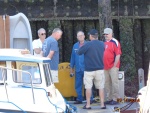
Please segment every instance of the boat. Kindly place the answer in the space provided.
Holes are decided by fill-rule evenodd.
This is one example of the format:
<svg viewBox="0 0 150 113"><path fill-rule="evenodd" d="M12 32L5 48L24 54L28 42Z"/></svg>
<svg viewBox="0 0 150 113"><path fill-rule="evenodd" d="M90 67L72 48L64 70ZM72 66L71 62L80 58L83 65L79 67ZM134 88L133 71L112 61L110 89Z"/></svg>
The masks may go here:
<svg viewBox="0 0 150 113"><path fill-rule="evenodd" d="M140 107L140 113L149 113L150 111L150 103L149 105L150 99L150 62L149 65L149 69L148 76L147 85L139 90L138 93L138 97L140 101L139 103Z"/></svg>
<svg viewBox="0 0 150 113"><path fill-rule="evenodd" d="M32 52L32 34L30 24L28 19L23 13L19 13L13 16L9 16L10 24L10 48L22 49L26 49L25 48L31 51L29 52Z"/></svg>
<svg viewBox="0 0 150 113"><path fill-rule="evenodd" d="M31 113L62 113L73 113L75 111L75 107L74 107L67 103L67 102L62 96L58 89L56 89L52 80L52 78L49 64L50 60L49 58L41 57L40 58L35 56L31 55L29 50L25 49L0 49L0 112L8 113L11 112L18 113L16 112ZM71 112L66 112L66 111L70 111Z"/></svg>

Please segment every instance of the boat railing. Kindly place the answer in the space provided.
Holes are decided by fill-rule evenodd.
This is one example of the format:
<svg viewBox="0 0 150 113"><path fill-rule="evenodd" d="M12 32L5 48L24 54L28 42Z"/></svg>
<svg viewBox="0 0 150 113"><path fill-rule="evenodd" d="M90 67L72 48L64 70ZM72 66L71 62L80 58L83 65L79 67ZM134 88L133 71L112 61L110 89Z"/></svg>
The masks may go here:
<svg viewBox="0 0 150 113"><path fill-rule="evenodd" d="M0 69L2 73L2 78L5 89L7 97L8 102L9 101L7 89L6 84L7 86L6 79L8 76L5 76L8 74L4 73L4 70L8 71L6 70L11 70L14 72L12 73L17 72L22 72L28 74L30 77L30 81L32 93L33 102L35 105L35 99L34 95L33 84L32 77L31 73L30 73L27 71L25 71L17 69L10 68L2 66L0 66ZM21 75L20 74L20 76L21 76Z"/></svg>

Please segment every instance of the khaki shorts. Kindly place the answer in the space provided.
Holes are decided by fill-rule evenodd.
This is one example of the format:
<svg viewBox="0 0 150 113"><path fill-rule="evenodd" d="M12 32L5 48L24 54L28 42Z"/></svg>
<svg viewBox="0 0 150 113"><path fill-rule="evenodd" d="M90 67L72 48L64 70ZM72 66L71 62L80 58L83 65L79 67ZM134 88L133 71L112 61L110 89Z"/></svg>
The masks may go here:
<svg viewBox="0 0 150 113"><path fill-rule="evenodd" d="M58 77L58 70L51 70L51 72L53 83L58 83L59 82Z"/></svg>
<svg viewBox="0 0 150 113"><path fill-rule="evenodd" d="M98 89L103 89L104 88L105 78L104 74L104 70L97 70L95 71L84 71L84 81L85 89L91 89L93 85L93 81L94 82L95 88Z"/></svg>

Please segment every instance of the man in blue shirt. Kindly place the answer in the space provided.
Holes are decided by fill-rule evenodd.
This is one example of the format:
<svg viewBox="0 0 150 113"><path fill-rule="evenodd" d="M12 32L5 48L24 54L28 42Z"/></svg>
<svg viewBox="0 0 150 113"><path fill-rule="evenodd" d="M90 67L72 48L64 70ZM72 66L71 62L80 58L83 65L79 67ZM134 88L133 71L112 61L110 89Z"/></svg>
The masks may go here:
<svg viewBox="0 0 150 113"><path fill-rule="evenodd" d="M77 36L78 42L74 44L72 51L70 63L71 70L70 68L70 74L73 74L73 69L75 66L75 76L76 74L75 79L75 89L77 94L77 98L75 103L73 104L81 104L83 100L82 91L83 82L84 70L84 55L79 55L77 54L77 50L86 43L84 39L85 39L85 36L83 32L82 31L78 31L77 34Z"/></svg>
<svg viewBox="0 0 150 113"><path fill-rule="evenodd" d="M45 40L42 47L43 52L43 56L46 57L50 58L51 60L50 65L52 77L54 83L57 83L58 81L58 72L59 56L59 49L57 40L59 40L61 38L62 34L63 33L61 29L57 28L56 27L53 31L51 36L50 36L46 39Z"/></svg>
<svg viewBox="0 0 150 113"><path fill-rule="evenodd" d="M85 109L91 109L90 104L90 99L92 91L91 90L94 82L96 90L97 89L99 89L99 93L101 104L101 109L106 109L106 106L104 104L104 85L105 81L104 72L103 67L104 69L103 60L104 48L104 44L103 42L98 40L98 31L94 29L92 29L89 33L89 37L91 41L89 42L88 42L79 49L77 53L80 55L84 54L85 69L84 74L84 81L86 92L86 96L87 104L82 108Z"/></svg>
<svg viewBox="0 0 150 113"><path fill-rule="evenodd" d="M82 91L83 84L84 68L84 55L78 55L77 53L78 49L84 45L86 43L85 38L84 32L80 31L79 32L78 30L77 35L78 42L74 44L72 51L70 62L70 68L71 66L70 73L71 74L73 75L74 74L73 71L74 66L75 68L75 89L77 94L77 98L75 103L73 104L81 104L83 100ZM92 93L91 99L91 103L95 101L93 99L93 95Z"/></svg>

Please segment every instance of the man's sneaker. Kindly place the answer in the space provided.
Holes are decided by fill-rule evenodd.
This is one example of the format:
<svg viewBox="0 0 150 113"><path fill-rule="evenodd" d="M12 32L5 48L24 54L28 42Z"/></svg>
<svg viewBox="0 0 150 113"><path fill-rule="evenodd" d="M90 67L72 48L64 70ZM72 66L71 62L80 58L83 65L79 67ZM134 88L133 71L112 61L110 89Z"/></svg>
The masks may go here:
<svg viewBox="0 0 150 113"><path fill-rule="evenodd" d="M111 101L105 101L104 104L109 104L114 100L109 100Z"/></svg>
<svg viewBox="0 0 150 113"><path fill-rule="evenodd" d="M78 101L78 100L73 103L75 104L82 104L82 101Z"/></svg>
<svg viewBox="0 0 150 113"><path fill-rule="evenodd" d="M113 105L119 104L118 103L118 102L113 100L108 104Z"/></svg>

